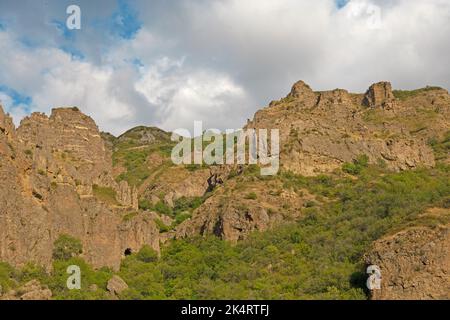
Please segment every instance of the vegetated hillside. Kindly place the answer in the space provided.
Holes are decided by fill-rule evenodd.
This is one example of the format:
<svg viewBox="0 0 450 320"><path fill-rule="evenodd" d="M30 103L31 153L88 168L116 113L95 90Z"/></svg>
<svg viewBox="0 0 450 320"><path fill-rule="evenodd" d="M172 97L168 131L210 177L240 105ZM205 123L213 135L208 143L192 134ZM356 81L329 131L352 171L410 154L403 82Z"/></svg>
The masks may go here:
<svg viewBox="0 0 450 320"><path fill-rule="evenodd" d="M112 166L108 173L113 179L112 187L93 183L91 201L99 201L109 208L122 209L113 185L129 185L140 207L118 214L122 222L117 231L127 226L145 233L140 227L142 221L154 225L158 231L150 236L162 246L150 248L153 243L124 241L119 253L122 257L120 268L93 269L85 260L92 255L86 236L64 230L56 232L49 255L53 258L52 272L31 263L12 266L5 263L0 265L0 282L6 299L34 297L49 298L49 288L53 298L126 299L214 299L218 298L257 299L357 299L448 298L448 262L450 189L449 152L449 96L445 90L431 87L410 92L392 91L388 83L375 84L364 94L350 94L343 90L313 92L304 82L298 82L287 97L258 112L246 127L261 128L279 127L281 131L281 171L277 176L261 177L258 166L174 166L170 160L171 142L167 133L155 128L138 127L117 138L103 132L104 149L111 154ZM370 293L365 290L365 266L373 263L380 265L383 275L382 290ZM66 267L72 263L82 266L82 291L69 291L65 286L67 278Z"/></svg>

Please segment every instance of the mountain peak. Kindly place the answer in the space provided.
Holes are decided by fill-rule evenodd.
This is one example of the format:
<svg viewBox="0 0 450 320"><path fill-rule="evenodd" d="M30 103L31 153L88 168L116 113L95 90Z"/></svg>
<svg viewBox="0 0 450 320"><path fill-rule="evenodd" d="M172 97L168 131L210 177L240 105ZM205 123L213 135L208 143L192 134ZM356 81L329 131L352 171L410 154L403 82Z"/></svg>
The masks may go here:
<svg viewBox="0 0 450 320"><path fill-rule="evenodd" d="M392 106L395 100L395 97L393 93L391 83L386 81L382 81L371 85L367 91L366 90L365 96L363 100L363 105L369 107L373 107L384 106L382 107Z"/></svg>

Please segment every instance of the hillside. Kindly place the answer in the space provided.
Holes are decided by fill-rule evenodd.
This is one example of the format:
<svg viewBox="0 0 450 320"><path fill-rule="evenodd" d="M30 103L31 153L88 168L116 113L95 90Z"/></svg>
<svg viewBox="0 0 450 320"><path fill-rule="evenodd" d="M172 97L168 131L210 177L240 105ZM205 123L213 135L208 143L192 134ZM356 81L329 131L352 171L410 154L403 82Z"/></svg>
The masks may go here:
<svg viewBox="0 0 450 320"><path fill-rule="evenodd" d="M173 146L169 133L153 127L136 127L117 137L99 131L94 121L75 108L55 108L50 116L35 113L23 120L17 130L0 106L0 177L5 182L0 188L0 262L0 299L19 299L22 291L31 292L41 298L146 299L180 298L187 299L363 299L450 298L449 258L450 186L450 96L445 89L431 87L410 91L393 90L388 82L375 83L363 94L353 94L341 89L317 93L301 80L295 84L288 95L257 112L246 128L279 128L281 141L281 170L277 176L260 176L258 166L174 165L169 157ZM379 264L383 273L382 291L371 294L364 289L366 264ZM65 267L71 264L81 265L85 275L82 290L76 292L65 289ZM115 274L126 282L126 289L115 292L107 284Z"/></svg>

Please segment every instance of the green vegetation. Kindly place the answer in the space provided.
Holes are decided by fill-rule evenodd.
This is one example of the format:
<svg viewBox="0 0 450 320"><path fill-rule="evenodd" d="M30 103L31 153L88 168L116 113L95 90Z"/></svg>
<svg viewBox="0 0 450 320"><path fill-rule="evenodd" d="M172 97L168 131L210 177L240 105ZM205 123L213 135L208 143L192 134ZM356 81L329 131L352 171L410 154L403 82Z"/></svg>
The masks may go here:
<svg viewBox="0 0 450 320"><path fill-rule="evenodd" d="M138 127L127 132L122 136L122 140L118 139L114 141L113 148L113 164L122 166L127 170L116 178L119 181L126 180L130 185L137 186L142 184L146 179L150 177L154 170L150 169L151 162L149 162L149 156L153 153L158 153L164 158L169 158L174 143L170 141L168 134L154 128ZM157 141L151 144L141 140L146 130L148 130L156 136ZM162 164L162 166L167 166L171 164L171 161L167 161Z"/></svg>
<svg viewBox="0 0 450 320"><path fill-rule="evenodd" d="M352 162L354 163L345 163L342 167L343 171L352 175L358 175L365 168L367 168L369 159L368 159L367 155L362 155L357 158L357 159Z"/></svg>
<svg viewBox="0 0 450 320"><path fill-rule="evenodd" d="M254 200L258 199L257 198L257 196L255 192L252 192L248 194L245 196L245 199Z"/></svg>
<svg viewBox="0 0 450 320"><path fill-rule="evenodd" d="M97 185L93 185L93 193L96 198L105 203L113 205L118 205L118 203L116 199L116 191L113 189L109 187L102 187Z"/></svg>
<svg viewBox="0 0 450 320"><path fill-rule="evenodd" d="M427 86L427 87L419 89L413 90L394 90L393 93L396 98L402 100L406 100L410 98L421 94L428 91L440 90L443 88L432 86Z"/></svg>
<svg viewBox="0 0 450 320"><path fill-rule="evenodd" d="M54 242L53 257L56 260L68 260L71 258L76 257L82 253L82 245L80 241L68 235L62 235Z"/></svg>
<svg viewBox="0 0 450 320"><path fill-rule="evenodd" d="M438 161L442 160L447 159L450 153L450 131L448 131L445 135L443 139L439 140L440 139L432 139L428 142L432 147L434 151L437 162Z"/></svg>
<svg viewBox="0 0 450 320"><path fill-rule="evenodd" d="M192 212L200 206L210 195L208 194L202 197L182 197L176 200L173 208L169 207L166 203L161 200L154 205L151 205L149 201L145 199L141 199L139 202L140 209L152 210L162 215L168 216L174 219L174 222L169 226L165 225L162 221L158 220L156 222L161 232L166 232L174 228L181 223L192 216Z"/></svg>
<svg viewBox="0 0 450 320"><path fill-rule="evenodd" d="M123 215L122 221L126 222L131 221L134 217L138 216L139 213L137 212L129 212L131 213L127 213L124 217Z"/></svg>
<svg viewBox="0 0 450 320"><path fill-rule="evenodd" d="M173 211L172 210L167 204L162 201L159 201L154 205L152 209L158 213L162 214L163 215L171 216L173 215Z"/></svg>
<svg viewBox="0 0 450 320"><path fill-rule="evenodd" d="M170 227L165 224L164 223L164 222L159 219L156 219L155 222L158 227L160 233L164 233L170 231Z"/></svg>
<svg viewBox="0 0 450 320"><path fill-rule="evenodd" d="M278 177L283 183L283 188L299 191L306 189L318 199L323 198L320 205L310 203L303 208L303 218L296 222L291 222L266 232L254 233L246 240L234 245L211 236L172 241L163 247L160 258L151 248L147 247L125 258L118 273L129 285L129 289L121 294L122 299L351 299L367 299L364 285L366 277L362 257L374 240L408 226L420 224L433 227L450 221L450 217L419 216L429 207L450 207L450 169L448 165L440 164L435 168L394 173L377 166L368 166L362 157L353 163L357 168L357 175L352 177L347 174L322 175L315 177L304 177L285 171ZM64 237L55 244L55 254L54 270L49 276L39 268L31 265L17 272L5 264L0 264L0 284L6 288L11 288L31 278L38 278L50 287L56 299L100 299L106 297L106 282L113 274L108 268L95 271L78 257L81 248L73 240ZM70 264L81 265L83 277L82 290L69 291L65 286L67 276L65 268ZM177 203L171 213L188 211L199 205L200 199L184 199ZM98 290L91 290L94 284Z"/></svg>
<svg viewBox="0 0 450 320"><path fill-rule="evenodd" d="M139 198L138 205L139 209L144 210L150 210L152 209L152 205L150 201L148 199L142 198L140 200Z"/></svg>

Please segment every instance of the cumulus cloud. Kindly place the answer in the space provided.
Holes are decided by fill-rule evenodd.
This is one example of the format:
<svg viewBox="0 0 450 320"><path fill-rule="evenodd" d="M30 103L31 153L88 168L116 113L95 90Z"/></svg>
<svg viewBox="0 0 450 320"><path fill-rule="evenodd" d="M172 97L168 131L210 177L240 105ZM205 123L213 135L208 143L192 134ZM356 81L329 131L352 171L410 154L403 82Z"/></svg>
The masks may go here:
<svg viewBox="0 0 450 320"><path fill-rule="evenodd" d="M0 3L0 42L2 46L0 57L0 86L11 88L31 98L29 105L18 103L0 89L0 97L8 110L17 118L30 111L49 111L52 106L76 105L95 119L102 129L118 134L135 125L157 125L169 131L179 127L191 128L193 120L203 120L206 126L222 129L240 127L257 110L272 100L285 95L296 80L303 79L319 90L341 87L358 92L364 91L372 82L390 79L395 87L410 89L431 84L450 88L450 43L450 2L443 0L351 0L338 6L334 0L311 1L307 0L183 0L171 2L160 0L151 1L115 2L105 0L98 2L78 1L83 13L83 28L69 36L62 31L60 22L65 20L65 1L49 1L45 11L38 0L21 3L5 2Z"/></svg>

